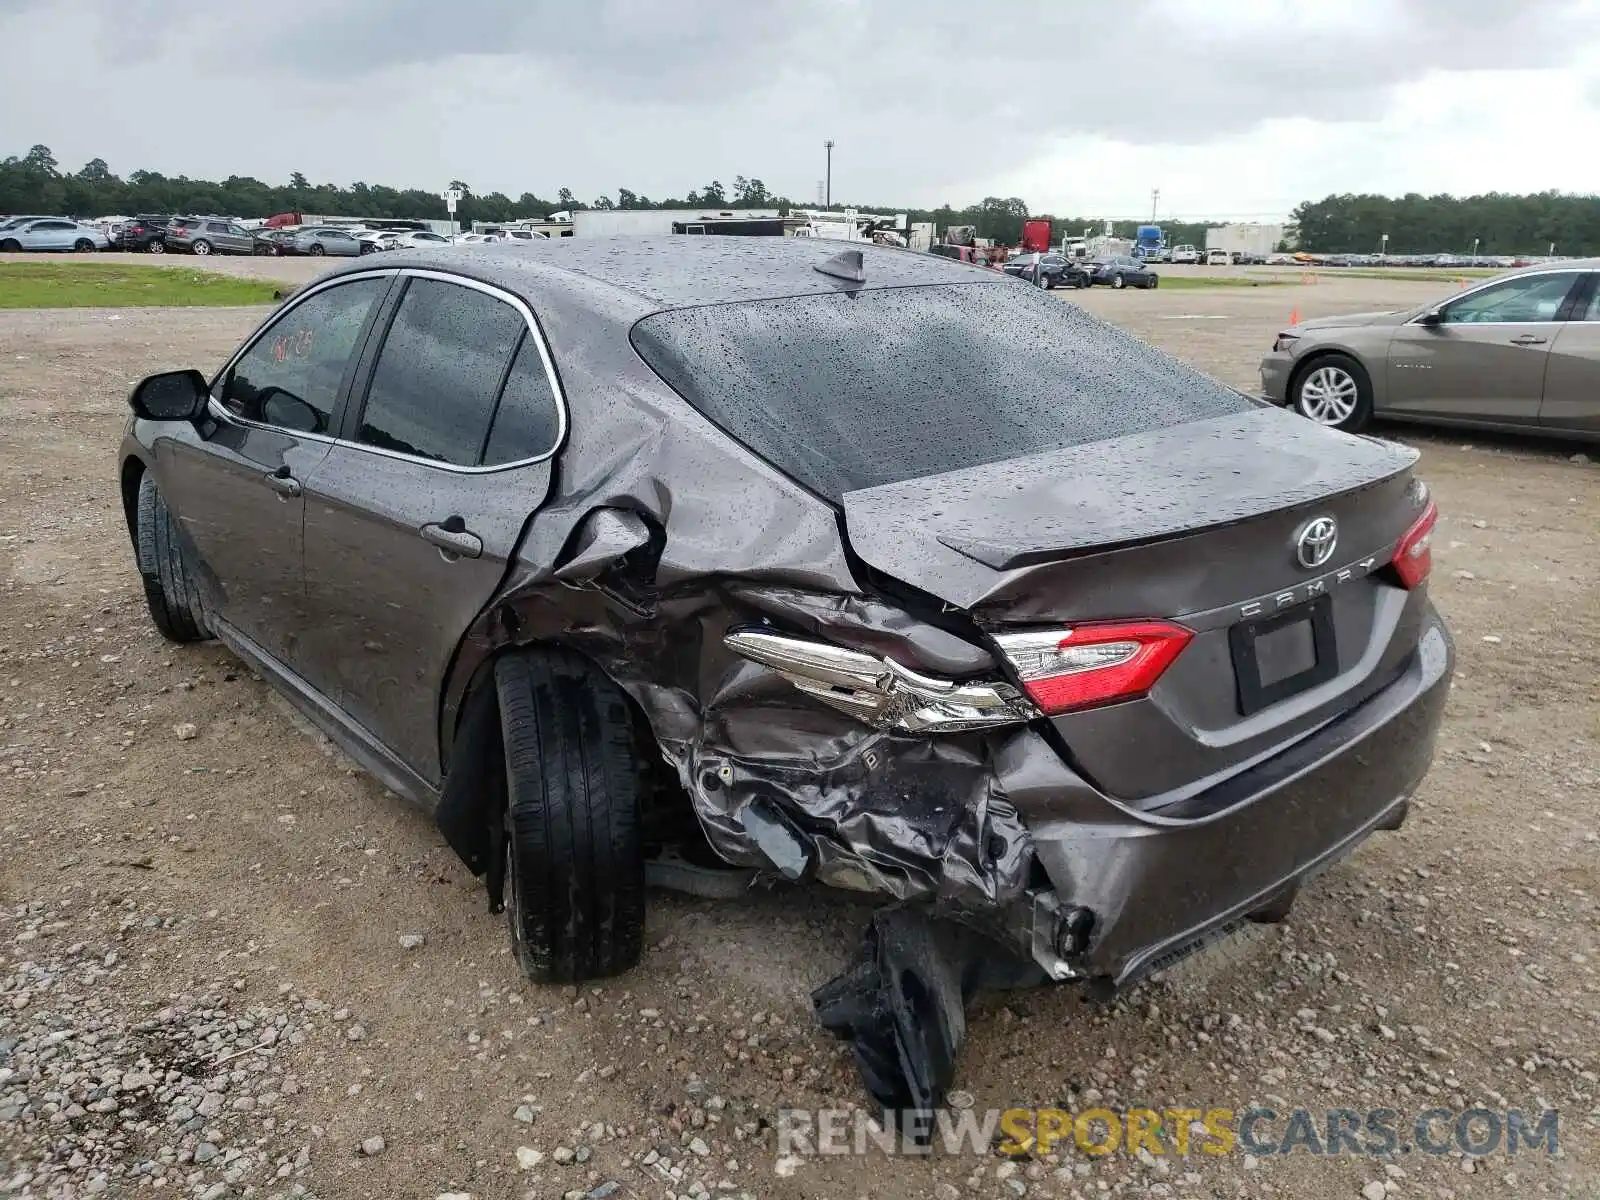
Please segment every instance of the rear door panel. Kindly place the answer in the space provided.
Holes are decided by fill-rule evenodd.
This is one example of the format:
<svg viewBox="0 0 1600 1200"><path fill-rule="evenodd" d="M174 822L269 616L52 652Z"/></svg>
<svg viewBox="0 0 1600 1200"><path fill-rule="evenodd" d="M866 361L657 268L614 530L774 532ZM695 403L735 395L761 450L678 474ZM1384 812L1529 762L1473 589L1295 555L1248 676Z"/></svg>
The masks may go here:
<svg viewBox="0 0 1600 1200"><path fill-rule="evenodd" d="M317 614L317 628L307 633L316 648L309 674L317 687L429 781L438 780L438 708L441 682L462 635L499 585L529 516L547 495L552 470L550 461L488 473L460 472L340 443L308 479L305 530L307 591ZM454 517L482 543L479 557L454 556L423 539L423 528Z"/></svg>
<svg viewBox="0 0 1600 1200"><path fill-rule="evenodd" d="M1591 277L1591 293L1573 319L1562 326L1551 346L1539 419L1540 425L1600 438L1600 277Z"/></svg>
<svg viewBox="0 0 1600 1200"><path fill-rule="evenodd" d="M431 783L440 779L439 710L443 681L461 638L501 582L527 522L549 493L560 425L553 423L541 458L516 453L505 466L479 466L482 456L495 463L497 440L514 412L511 361L526 347L533 374L557 404L555 374L529 312L520 300L488 287L439 273L408 271L366 353L337 445L306 482L305 558L307 595L319 617L308 678L349 716ZM459 537L467 548L459 552L441 544L445 532Z"/></svg>

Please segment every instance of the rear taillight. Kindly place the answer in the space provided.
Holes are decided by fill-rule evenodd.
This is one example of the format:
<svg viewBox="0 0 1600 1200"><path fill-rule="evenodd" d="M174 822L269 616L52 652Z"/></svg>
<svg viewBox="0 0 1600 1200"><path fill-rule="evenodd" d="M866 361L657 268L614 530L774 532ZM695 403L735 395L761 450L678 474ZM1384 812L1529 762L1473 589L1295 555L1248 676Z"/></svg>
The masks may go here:
<svg viewBox="0 0 1600 1200"><path fill-rule="evenodd" d="M1048 716L1136 698L1145 695L1193 638L1191 630L1165 621L1079 625L1067 630L1037 631L997 635L996 641L1018 674L1029 696Z"/></svg>
<svg viewBox="0 0 1600 1200"><path fill-rule="evenodd" d="M1402 537L1396 547L1392 563L1403 585L1408 589L1415 588L1425 581L1432 569L1431 540L1438 516L1436 504L1430 502L1423 513Z"/></svg>

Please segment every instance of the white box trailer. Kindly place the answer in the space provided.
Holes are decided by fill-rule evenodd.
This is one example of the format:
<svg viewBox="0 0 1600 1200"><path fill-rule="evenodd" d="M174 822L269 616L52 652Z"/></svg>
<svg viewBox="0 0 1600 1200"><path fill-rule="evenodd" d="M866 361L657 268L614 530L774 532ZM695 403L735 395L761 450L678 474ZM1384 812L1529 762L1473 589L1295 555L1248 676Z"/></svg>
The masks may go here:
<svg viewBox="0 0 1600 1200"><path fill-rule="evenodd" d="M1273 253L1284 236L1284 227L1280 225L1252 223L1239 223L1207 228L1204 248L1208 250L1219 249L1231 254L1246 254L1263 258Z"/></svg>

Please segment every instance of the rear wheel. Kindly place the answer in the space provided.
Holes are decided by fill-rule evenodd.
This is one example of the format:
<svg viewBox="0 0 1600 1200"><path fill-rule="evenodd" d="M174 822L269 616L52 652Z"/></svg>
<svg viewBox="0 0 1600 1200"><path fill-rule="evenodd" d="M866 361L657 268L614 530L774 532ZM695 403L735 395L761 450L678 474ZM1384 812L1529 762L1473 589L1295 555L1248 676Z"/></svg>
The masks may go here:
<svg viewBox="0 0 1600 1200"><path fill-rule="evenodd" d="M165 253L165 247L164 242L158 238L151 241L147 248L148 253L155 254L161 254Z"/></svg>
<svg viewBox="0 0 1600 1200"><path fill-rule="evenodd" d="M170 641L181 643L200 641L211 636L202 601L184 550L178 527L157 487L153 476L146 472L140 480L136 513L137 564L151 617L159 632Z"/></svg>
<svg viewBox="0 0 1600 1200"><path fill-rule="evenodd" d="M324 247L319 243L312 243L309 249L308 253L313 256L322 256L325 252Z"/></svg>
<svg viewBox="0 0 1600 1200"><path fill-rule="evenodd" d="M11 253L19 252L22 249L20 243L14 239L7 239L0 242L0 252Z"/></svg>
<svg viewBox="0 0 1600 1200"><path fill-rule="evenodd" d="M208 255L213 251L210 242L203 240L197 240L192 243L192 251L197 255Z"/></svg>
<svg viewBox="0 0 1600 1200"><path fill-rule="evenodd" d="M635 755L632 714L622 690L585 660L561 650L508 653L494 665L504 751L507 804L504 811L506 908L513 950L525 974L538 983L571 983L618 974L634 966L640 957L644 922L644 858L641 824L641 770Z"/></svg>
<svg viewBox="0 0 1600 1200"><path fill-rule="evenodd" d="M1291 404L1303 416L1319 424L1348 431L1360 430L1369 422L1373 410L1370 378L1359 362L1345 354L1329 354L1313 360L1297 376L1291 388Z"/></svg>
<svg viewBox="0 0 1600 1200"><path fill-rule="evenodd" d="M90 239L82 238L76 241L74 245L74 251L80 253L92 252L96 249L94 244Z"/></svg>

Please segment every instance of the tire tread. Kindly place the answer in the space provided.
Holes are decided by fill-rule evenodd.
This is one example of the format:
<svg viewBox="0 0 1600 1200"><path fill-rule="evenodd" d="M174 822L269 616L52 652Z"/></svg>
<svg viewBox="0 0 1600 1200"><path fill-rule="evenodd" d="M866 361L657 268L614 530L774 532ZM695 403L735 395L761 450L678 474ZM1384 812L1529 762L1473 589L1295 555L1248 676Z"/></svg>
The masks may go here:
<svg viewBox="0 0 1600 1200"><path fill-rule="evenodd" d="M639 811L641 787L633 750L632 716L623 694L611 680L576 655L555 649L508 654L496 662L495 680L500 707L507 784L508 832L514 844L521 912L508 912L509 920L522 922L521 966L530 977L541 983L570 983L618 974L638 962L643 938L644 874Z"/></svg>

